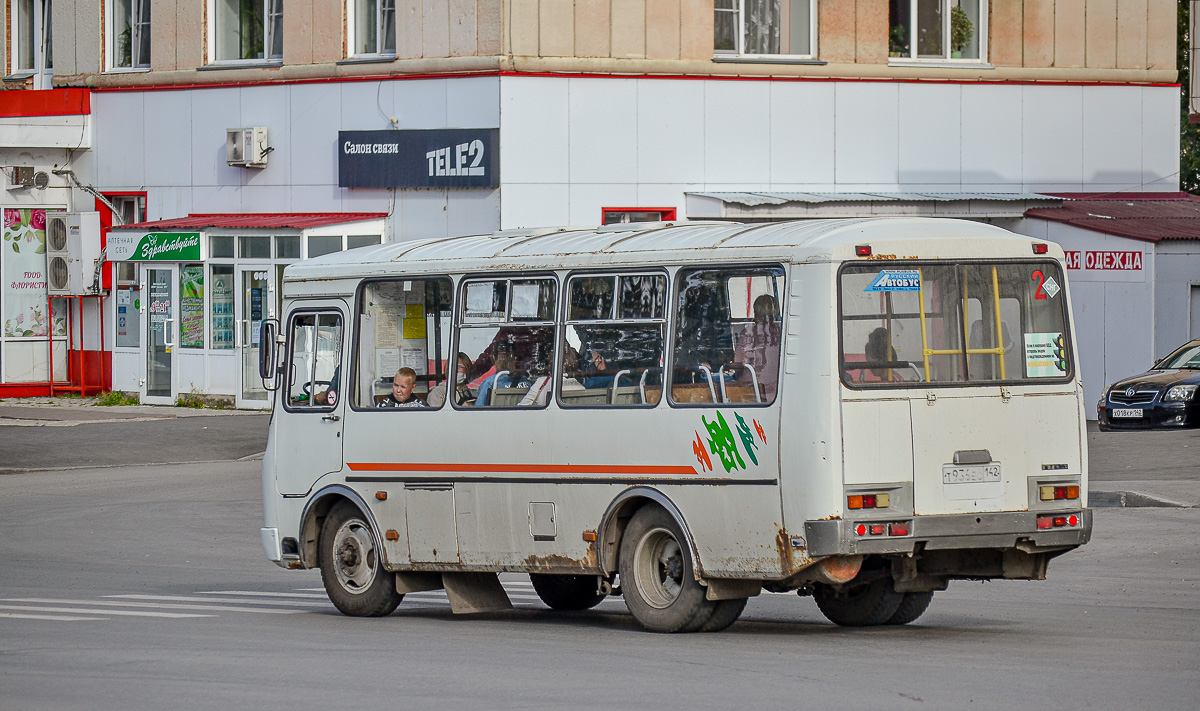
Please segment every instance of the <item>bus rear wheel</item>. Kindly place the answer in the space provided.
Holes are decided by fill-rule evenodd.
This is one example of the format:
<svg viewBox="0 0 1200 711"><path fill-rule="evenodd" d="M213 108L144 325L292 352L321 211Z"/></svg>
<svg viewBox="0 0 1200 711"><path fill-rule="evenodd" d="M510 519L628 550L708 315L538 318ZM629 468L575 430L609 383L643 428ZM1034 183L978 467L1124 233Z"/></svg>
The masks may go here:
<svg viewBox="0 0 1200 711"><path fill-rule="evenodd" d="M705 588L694 577L692 555L679 525L667 511L657 505L646 505L634 514L626 528L621 544L619 566L622 593L632 615L646 630L669 633L698 631L711 619L717 602L707 600Z"/></svg>
<svg viewBox="0 0 1200 711"><path fill-rule="evenodd" d="M880 577L870 582L852 587L848 585L839 587L820 585L814 590L814 598L820 610L831 622L843 626L859 627L881 625L887 623L900 607L904 599L904 593L895 592L890 578Z"/></svg>
<svg viewBox="0 0 1200 711"><path fill-rule="evenodd" d="M563 611L581 611L596 607L606 596L599 593L597 576L532 574L528 576L539 599L552 609Z"/></svg>
<svg viewBox="0 0 1200 711"><path fill-rule="evenodd" d="M382 559L369 523L358 509L346 501L334 506L323 522L319 541L318 560L325 589L331 601L338 610L349 616L383 616L392 613L404 597L396 591L395 575L383 569Z"/></svg>

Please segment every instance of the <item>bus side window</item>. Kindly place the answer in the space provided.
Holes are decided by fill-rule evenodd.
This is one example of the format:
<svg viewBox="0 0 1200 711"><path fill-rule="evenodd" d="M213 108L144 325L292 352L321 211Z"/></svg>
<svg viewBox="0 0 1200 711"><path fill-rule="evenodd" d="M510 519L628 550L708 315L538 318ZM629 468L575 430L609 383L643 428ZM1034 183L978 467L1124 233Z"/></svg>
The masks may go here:
<svg viewBox="0 0 1200 711"><path fill-rule="evenodd" d="M545 405L545 401L537 396L545 389L554 370L553 353L557 299L557 281L550 276L507 279L465 280L462 285L457 309L458 315L457 350L466 355L472 364L466 380L470 398L461 403L462 407L514 408Z"/></svg>
<svg viewBox="0 0 1200 711"><path fill-rule="evenodd" d="M341 395L342 384L341 365L342 319L340 314L333 312L297 313L291 319L288 341L290 349L287 374L287 409L325 411L335 408Z"/></svg>
<svg viewBox="0 0 1200 711"><path fill-rule="evenodd" d="M449 348L452 283L448 276L416 279L395 279L366 282L362 288L358 316L356 385L354 402L356 409L380 408L390 411L440 407L444 401L447 376L456 368L449 357ZM392 387L393 379L405 367L405 377L414 380L414 385L404 402L397 401Z"/></svg>
<svg viewBox="0 0 1200 711"><path fill-rule="evenodd" d="M774 401L778 387L779 358L782 330L779 300L784 291L783 270L777 267L680 270L677 285L678 294L671 376L671 401L678 405L768 404Z"/></svg>
<svg viewBox="0 0 1200 711"><path fill-rule="evenodd" d="M667 290L667 276L661 273L639 274L610 274L572 276L568 282L567 324L564 331L562 376L558 384L559 402L564 407L609 406L652 407L661 400Z"/></svg>

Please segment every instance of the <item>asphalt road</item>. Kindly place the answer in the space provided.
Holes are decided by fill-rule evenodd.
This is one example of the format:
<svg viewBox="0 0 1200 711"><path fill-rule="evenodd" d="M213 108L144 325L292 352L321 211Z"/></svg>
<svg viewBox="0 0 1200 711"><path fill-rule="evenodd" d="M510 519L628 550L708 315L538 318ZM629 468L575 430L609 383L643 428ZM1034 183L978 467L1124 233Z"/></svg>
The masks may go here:
<svg viewBox="0 0 1200 711"><path fill-rule="evenodd" d="M1196 709L1200 677L1200 509L1154 508L1098 509L1093 543L1052 562L1048 581L953 582L918 622L905 628L841 629L826 622L809 598L767 593L751 600L741 621L720 634L656 635L640 631L617 597L590 613L556 614L537 602L524 576L503 575L517 610L495 615L453 617L442 593L409 594L395 614L383 619L355 619L338 615L322 594L317 571L283 571L264 559L258 539L261 511L258 461L208 462L241 452L216 443L200 463L28 472L0 478L0 709L420 708L733 707L999 709L1047 707ZM1154 453L1195 444L1190 435L1167 440L1130 436L1101 443L1142 451L1141 477L1152 482ZM168 420L37 428L0 427L5 449L16 429L77 430L139 423L159 441L202 436L170 430ZM187 420L192 427L228 427L246 433L261 416L239 415Z"/></svg>

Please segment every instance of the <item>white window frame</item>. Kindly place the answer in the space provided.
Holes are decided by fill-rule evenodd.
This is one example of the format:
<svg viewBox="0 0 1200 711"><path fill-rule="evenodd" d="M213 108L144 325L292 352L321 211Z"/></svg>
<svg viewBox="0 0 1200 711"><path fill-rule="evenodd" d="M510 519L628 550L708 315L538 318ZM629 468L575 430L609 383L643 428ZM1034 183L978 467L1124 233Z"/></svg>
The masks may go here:
<svg viewBox="0 0 1200 711"><path fill-rule="evenodd" d="M807 0L809 7L809 53L803 54L780 53L776 54L754 54L745 52L745 34L746 0L736 0L737 10L714 8L714 12L725 12L736 15L736 48L732 50L714 50L714 54L719 57L776 58L815 59L817 55L818 22L817 7L819 0ZM783 4L792 0L778 0Z"/></svg>
<svg viewBox="0 0 1200 711"><path fill-rule="evenodd" d="M119 38L117 12L117 0L106 0L105 17L106 51L106 72L129 72L146 71L150 69L150 35L152 18L148 17L144 23L139 20L140 11L144 8L149 15L151 0L129 0L130 8L130 15L128 19L130 30L130 66L121 66L117 64L119 54L118 45ZM137 62L138 48L140 44L145 44L146 62L141 64Z"/></svg>
<svg viewBox="0 0 1200 711"><path fill-rule="evenodd" d="M366 0L346 0L346 42L347 56L354 58L392 58L396 57L395 39L396 41L396 0L375 0L376 5L375 14L376 39L374 51L357 51L359 40L357 33L359 5L364 4ZM382 46L387 31L386 22L392 22L392 38L393 46L389 48ZM385 4L390 4L390 8L385 8Z"/></svg>
<svg viewBox="0 0 1200 711"><path fill-rule="evenodd" d="M10 75L21 77L34 76L34 89L48 89L52 86L51 82L53 70L52 39L52 0L13 0L10 4ZM31 66L22 66L22 47L27 39L21 25L21 6L28 3L32 16L32 34L37 43L33 48Z"/></svg>
<svg viewBox="0 0 1200 711"><path fill-rule="evenodd" d="M240 34L235 34L230 38L221 37L220 9L222 5L229 0L207 0L207 29L208 63L213 65L228 64L262 64L275 65L282 64L282 36L283 0L249 0L261 5L261 17L263 21L263 56L254 58L221 58L217 47L223 48L229 39L240 45L241 39ZM278 55L273 55L272 51L277 39L281 49ZM237 2L246 0L232 0Z"/></svg>
<svg viewBox="0 0 1200 711"><path fill-rule="evenodd" d="M988 55L988 28L989 0L979 0L979 17L975 26L976 37L979 47L979 56L975 58L954 58L952 54L953 50L950 43L951 13L953 6L958 5L960 0L940 0L942 7L942 45L944 49L942 55L935 57L925 57L917 56L917 42L914 38L917 26L918 0L909 0L909 21L910 35L908 55L896 56L889 56L889 64L927 63L944 64L986 64ZM891 26L889 17L889 51Z"/></svg>

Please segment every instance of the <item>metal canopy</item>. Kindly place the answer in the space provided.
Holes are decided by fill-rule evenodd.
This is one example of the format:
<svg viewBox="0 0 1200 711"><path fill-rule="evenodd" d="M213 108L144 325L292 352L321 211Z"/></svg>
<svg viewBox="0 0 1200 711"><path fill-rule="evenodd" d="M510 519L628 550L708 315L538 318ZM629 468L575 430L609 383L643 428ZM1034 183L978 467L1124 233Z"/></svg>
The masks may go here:
<svg viewBox="0 0 1200 711"><path fill-rule="evenodd" d="M923 192L867 193L764 192L686 192L688 219L775 220L814 218L837 218L879 216L924 216L978 218L1022 217L1028 209L1062 206L1063 198L1035 193L961 193Z"/></svg>

